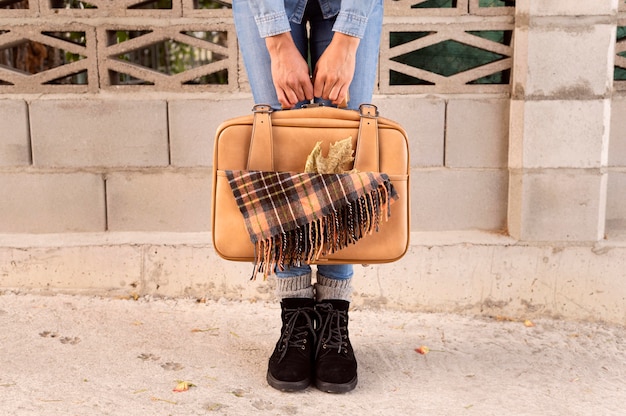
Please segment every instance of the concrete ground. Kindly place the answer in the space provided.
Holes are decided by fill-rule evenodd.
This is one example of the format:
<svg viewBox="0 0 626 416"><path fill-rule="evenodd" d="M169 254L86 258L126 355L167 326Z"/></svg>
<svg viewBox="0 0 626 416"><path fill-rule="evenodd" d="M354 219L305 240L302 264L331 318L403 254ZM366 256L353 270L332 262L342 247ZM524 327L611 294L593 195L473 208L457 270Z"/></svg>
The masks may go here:
<svg viewBox="0 0 626 416"><path fill-rule="evenodd" d="M353 392L342 395L325 394L312 387L300 393L280 393L265 384L266 361L279 334L279 305L263 302L205 301L201 299L107 298L88 296L24 294L6 291L0 295L0 415L151 415L483 415L623 415L626 401L626 328L598 323L582 323L547 320L524 322L503 317L479 317L366 309L350 311L351 338L359 361L359 384ZM186 392L173 392L180 380L194 385ZM420 354L416 349L426 345L431 352Z"/></svg>

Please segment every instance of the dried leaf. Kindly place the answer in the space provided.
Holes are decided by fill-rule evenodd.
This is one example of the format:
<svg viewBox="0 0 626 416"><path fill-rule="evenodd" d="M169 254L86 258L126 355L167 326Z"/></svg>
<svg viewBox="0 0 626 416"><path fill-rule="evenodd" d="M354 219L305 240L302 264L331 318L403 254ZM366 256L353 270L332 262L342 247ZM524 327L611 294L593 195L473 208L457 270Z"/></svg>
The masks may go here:
<svg viewBox="0 0 626 416"><path fill-rule="evenodd" d="M354 170L346 171L344 166L354 161L352 145L352 137L349 137L331 144L329 149L328 156L324 157L321 150L321 142L317 142L312 151L307 158L305 169L305 173L324 173L322 174L354 172Z"/></svg>
<svg viewBox="0 0 626 416"><path fill-rule="evenodd" d="M416 352L420 354L425 355L429 353L430 351L430 349L426 346L423 345L415 349Z"/></svg>
<svg viewBox="0 0 626 416"><path fill-rule="evenodd" d="M194 387L195 387L195 385L191 383L186 381L182 381L178 380L177 383L178 383L176 387L173 390L173 392L184 392L189 390L189 388Z"/></svg>
<svg viewBox="0 0 626 416"><path fill-rule="evenodd" d="M195 328L190 331L193 333L211 332L219 331L219 328L218 328L212 327L214 328L204 328L206 329Z"/></svg>
<svg viewBox="0 0 626 416"><path fill-rule="evenodd" d="M494 319L499 322L520 322L520 320L509 317L503 316L495 316ZM535 326L533 322L529 320L524 320L522 321L525 327L533 327Z"/></svg>
<svg viewBox="0 0 626 416"><path fill-rule="evenodd" d="M304 173L318 173L317 163L317 159L321 157L321 142L317 142L310 154L308 156L305 164L305 168Z"/></svg>
<svg viewBox="0 0 626 416"><path fill-rule="evenodd" d="M140 296L137 293L133 292L133 293L126 295L121 295L116 297L117 299L122 300L131 300L131 299L136 301L138 300Z"/></svg>

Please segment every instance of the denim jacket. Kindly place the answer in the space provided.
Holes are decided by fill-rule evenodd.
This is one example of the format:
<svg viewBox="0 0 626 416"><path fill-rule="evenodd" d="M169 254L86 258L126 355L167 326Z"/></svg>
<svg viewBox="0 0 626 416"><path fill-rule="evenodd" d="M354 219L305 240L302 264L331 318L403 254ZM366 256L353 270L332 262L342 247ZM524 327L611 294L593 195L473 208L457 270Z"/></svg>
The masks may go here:
<svg viewBox="0 0 626 416"><path fill-rule="evenodd" d="M290 21L301 23L306 6L307 0L251 0L249 4L254 15L261 37L267 37L290 31ZM337 17L332 30L356 37L363 38L368 18L375 3L382 0L308 0L309 1L319 1L324 18Z"/></svg>

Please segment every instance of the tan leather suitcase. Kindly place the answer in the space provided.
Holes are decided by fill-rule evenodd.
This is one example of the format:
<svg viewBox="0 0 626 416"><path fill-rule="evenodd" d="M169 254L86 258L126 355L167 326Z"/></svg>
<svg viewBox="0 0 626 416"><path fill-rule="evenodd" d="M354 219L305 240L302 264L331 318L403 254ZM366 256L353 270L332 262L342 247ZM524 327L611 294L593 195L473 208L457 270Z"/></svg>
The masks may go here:
<svg viewBox="0 0 626 416"><path fill-rule="evenodd" d="M254 107L252 114L227 120L218 127L215 137L214 158L212 216L213 247L221 257L228 260L253 262L255 258L255 247L251 240L225 173L226 170L252 170L286 172L302 172L309 154L317 142L322 142L322 152L327 152L331 144L351 136L355 153L354 167L360 171L383 172L388 175L399 197L391 206L391 215L388 221L381 226L378 232L365 236L356 243L331 254L319 258L313 263L324 264L338 264L342 263L369 264L393 262L401 258L408 250L410 230L410 212L409 183L410 171L408 139L405 131L398 123L379 116L376 106L364 104L359 111L317 106L299 109L273 112L267 105Z"/></svg>

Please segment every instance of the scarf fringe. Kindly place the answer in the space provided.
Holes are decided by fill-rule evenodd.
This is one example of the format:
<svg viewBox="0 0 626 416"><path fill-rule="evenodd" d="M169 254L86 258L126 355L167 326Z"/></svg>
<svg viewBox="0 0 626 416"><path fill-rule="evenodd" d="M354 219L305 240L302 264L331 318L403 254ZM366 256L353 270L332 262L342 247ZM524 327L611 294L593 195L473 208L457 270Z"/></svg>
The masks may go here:
<svg viewBox="0 0 626 416"><path fill-rule="evenodd" d="M338 210L333 207L333 212L308 224L299 227L291 231L283 233L255 243L255 263L251 280L255 279L258 273L263 273L264 280L277 269L282 271L287 268L315 262L321 257L332 254L357 242L367 235L378 232L382 221L387 222L391 215L391 204L390 195L394 193L391 181L387 180L370 192L353 201L348 201Z"/></svg>

